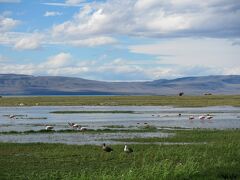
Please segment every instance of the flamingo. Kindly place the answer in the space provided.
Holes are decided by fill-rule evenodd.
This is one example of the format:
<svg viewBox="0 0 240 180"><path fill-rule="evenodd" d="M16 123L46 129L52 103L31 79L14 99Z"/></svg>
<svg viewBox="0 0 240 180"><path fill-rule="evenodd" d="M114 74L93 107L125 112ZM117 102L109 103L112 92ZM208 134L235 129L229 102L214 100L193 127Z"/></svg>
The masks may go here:
<svg viewBox="0 0 240 180"><path fill-rule="evenodd" d="M105 145L107 144L103 143L102 149L104 150L102 151L109 152L113 151L114 150L110 147Z"/></svg>
<svg viewBox="0 0 240 180"><path fill-rule="evenodd" d="M47 130L51 130L55 127L47 125L45 128Z"/></svg>
<svg viewBox="0 0 240 180"><path fill-rule="evenodd" d="M209 114L206 118L210 120L211 119L214 117L210 115Z"/></svg>
<svg viewBox="0 0 240 180"><path fill-rule="evenodd" d="M74 123L72 123L68 122L69 126L73 127Z"/></svg>
<svg viewBox="0 0 240 180"><path fill-rule="evenodd" d="M189 119L189 120L193 120L194 118L194 116L190 116Z"/></svg>
<svg viewBox="0 0 240 180"><path fill-rule="evenodd" d="M69 126L71 126L73 128L77 128L82 127L78 124L68 122Z"/></svg>
<svg viewBox="0 0 240 180"><path fill-rule="evenodd" d="M88 129L86 127L82 127L81 126L80 131L84 131Z"/></svg>
<svg viewBox="0 0 240 180"><path fill-rule="evenodd" d="M16 117L16 115L9 115L9 119L10 117L11 119Z"/></svg>
<svg viewBox="0 0 240 180"><path fill-rule="evenodd" d="M133 151L133 149L128 147L125 143L124 152L128 153L132 153Z"/></svg>
<svg viewBox="0 0 240 180"><path fill-rule="evenodd" d="M73 127L73 128L77 128L82 127L78 124L74 124Z"/></svg>

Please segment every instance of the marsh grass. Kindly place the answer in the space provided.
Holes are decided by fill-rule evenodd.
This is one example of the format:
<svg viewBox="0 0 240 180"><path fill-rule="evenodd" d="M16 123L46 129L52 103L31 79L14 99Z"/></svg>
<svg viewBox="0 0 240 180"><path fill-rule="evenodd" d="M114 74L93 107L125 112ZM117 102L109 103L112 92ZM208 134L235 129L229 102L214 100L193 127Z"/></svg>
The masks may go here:
<svg viewBox="0 0 240 180"><path fill-rule="evenodd" d="M140 126L139 125L139 129L145 130L149 130L152 131L150 130L155 131L157 130L157 127L152 125L146 124L148 125Z"/></svg>
<svg viewBox="0 0 240 180"><path fill-rule="evenodd" d="M113 129L115 128L121 128L123 127L113 126L113 127L110 127L102 129L88 129L84 131L74 130L76 129L71 129L53 130L44 130L46 129L37 130L19 131L12 131L0 132L0 134L29 134L46 133L90 133L88 134L95 133L121 133L119 132L128 133L134 133L141 132L139 133L148 132L161 132L158 130L153 126L150 127L152 128L148 128L130 129ZM113 128L111 129L109 128Z"/></svg>
<svg viewBox="0 0 240 180"><path fill-rule="evenodd" d="M22 144L0 143L0 179L54 179L114 179L131 179L135 180L170 179L240 179L240 145L239 141L240 137L240 130L206 132L207 136L203 135L204 130L199 131L187 131L184 136L193 136L192 140L202 137L202 140L210 143L204 144L172 145L149 145L137 144L131 145L134 151L132 154L125 154L123 151L123 145L116 145L110 146L115 150L110 153L103 152L101 147L88 145L80 146L75 145L53 144L43 144L39 143L33 144Z"/></svg>
<svg viewBox="0 0 240 180"><path fill-rule="evenodd" d="M159 131L168 133L172 133L176 134L173 136L165 137L141 138L121 139L115 139L115 141L134 142L192 142L196 143L201 142L203 143L208 142L220 142L229 141L229 142L233 141L238 142L240 143L240 130L238 129L221 130L203 129L195 129L191 130L161 130Z"/></svg>
<svg viewBox="0 0 240 180"><path fill-rule="evenodd" d="M121 125L107 125L102 127L111 128L127 128L125 126Z"/></svg>
<svg viewBox="0 0 240 180"><path fill-rule="evenodd" d="M183 107L191 107L214 106L220 106L224 105L235 106L240 106L240 95L215 95L211 96L181 96L183 97L175 96L64 96L55 96L23 97L4 97L0 98L0 106L17 106L22 103L26 106L35 106L36 104L40 106L80 106L84 105L95 106L120 106L125 105L134 106L132 105L141 106L165 106L167 105Z"/></svg>

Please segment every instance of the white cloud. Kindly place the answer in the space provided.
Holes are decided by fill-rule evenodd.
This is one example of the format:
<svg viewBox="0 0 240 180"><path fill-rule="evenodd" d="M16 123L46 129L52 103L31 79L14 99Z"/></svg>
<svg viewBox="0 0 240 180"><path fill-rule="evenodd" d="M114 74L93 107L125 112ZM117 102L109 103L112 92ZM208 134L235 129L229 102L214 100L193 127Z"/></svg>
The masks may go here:
<svg viewBox="0 0 240 180"><path fill-rule="evenodd" d="M141 73L143 72L143 68L139 66L133 65L128 64L127 62L119 58L120 59L116 59L111 63L107 63L100 66L95 70L102 73L106 72L110 72L114 74L115 73L119 74L124 73L122 74L128 73L126 74L137 73Z"/></svg>
<svg viewBox="0 0 240 180"><path fill-rule="evenodd" d="M79 4L83 2L85 2L85 0L66 0L66 4L73 5Z"/></svg>
<svg viewBox="0 0 240 180"><path fill-rule="evenodd" d="M0 0L0 3L20 3L22 1L20 0Z"/></svg>
<svg viewBox="0 0 240 180"><path fill-rule="evenodd" d="M74 38L70 37L53 37L49 34L45 33L46 34L40 33L25 33L9 32L5 32L7 33L2 33L0 37L0 44L14 47L14 49L19 50L32 50L39 49L41 46L46 45L68 45L80 47L85 46L89 47L98 46L117 43L117 39L107 36L101 36L86 38L78 37Z"/></svg>
<svg viewBox="0 0 240 180"><path fill-rule="evenodd" d="M45 17L54 16L61 16L62 14L62 13L55 11L46 11L44 15Z"/></svg>
<svg viewBox="0 0 240 180"><path fill-rule="evenodd" d="M236 67L228 68L225 68L223 71L223 73L227 75L239 75L240 73L240 66Z"/></svg>
<svg viewBox="0 0 240 180"><path fill-rule="evenodd" d="M88 47L97 46L109 44L112 44L117 42L118 41L111 37L102 36L98 36L100 37L95 37L86 39L78 40L71 40L66 43L74 46L90 46Z"/></svg>
<svg viewBox="0 0 240 180"><path fill-rule="evenodd" d="M123 1L117 0L109 0L109 1L89 3L83 6L79 13L75 15L73 19L54 26L52 30L53 34L61 36L96 35L108 35L119 34L152 37L169 37L167 36L178 37L200 36L207 37L239 37L240 31L240 23L239 19L240 13L239 9L240 3L238 0L224 1L210 0L206 2L199 0L194 1L186 0L140 0L136 1L128 0Z"/></svg>
<svg viewBox="0 0 240 180"><path fill-rule="evenodd" d="M163 63L179 65L187 65L196 66L203 65L207 67L218 68L240 66L240 60L239 62L240 52L240 46L233 46L231 41L223 39L215 39L209 38L203 39L201 38L199 39L181 38L179 39L168 39L157 44L135 45L129 47L129 50L134 53L146 54L151 55L159 56L160 62Z"/></svg>
<svg viewBox="0 0 240 180"><path fill-rule="evenodd" d="M57 68L47 69L46 73L47 72L50 75L73 75L85 73L89 71L90 70L86 67L76 67L72 66L70 67L65 67Z"/></svg>
<svg viewBox="0 0 240 180"><path fill-rule="evenodd" d="M40 48L42 39L43 39L43 36L40 34L31 34L31 35L23 37L21 37L14 42L14 48L18 50L34 50Z"/></svg>
<svg viewBox="0 0 240 180"><path fill-rule="evenodd" d="M99 1L89 2L82 0L66 0L63 4L71 6L81 5L79 12L74 15L72 19L59 24L55 24L49 31L42 32L45 38L40 38L32 37L29 32L30 37L20 36L13 38L9 37L9 33L2 34L0 38L0 43L4 42L6 44L14 46L17 49L37 49L43 44L64 44L76 46L96 46L115 43L118 41L114 38L120 35L151 37L163 38L176 37L197 37L234 38L239 37L240 31L240 20L239 22L240 12L238 9L240 2L236 0L222 1L224 0L210 0L206 2L198 0L194 1L186 0L126 0L122 1L118 0ZM0 31L4 32L8 32L18 24L16 20L4 17L0 23ZM48 11L43 15L50 16L60 15L62 13L55 11Z"/></svg>
<svg viewBox="0 0 240 180"><path fill-rule="evenodd" d="M26 74L32 74L36 72L35 66L32 64L22 64L24 65L20 64L0 64L0 72L4 74L5 73L11 73Z"/></svg>
<svg viewBox="0 0 240 180"><path fill-rule="evenodd" d="M66 0L66 1L62 3L57 3L53 2L41 3L45 5L55 6L59 6L74 7L81 7L83 2L84 4L85 2L85 0Z"/></svg>
<svg viewBox="0 0 240 180"><path fill-rule="evenodd" d="M210 75L233 74L239 74L240 70L239 66L233 67L209 67L206 65L193 65L167 66L157 61L152 61L145 64L138 63L138 61L133 61L119 58L115 59L111 62L107 61L103 62L95 61L82 60L76 59L69 53L62 52L57 54L46 59L45 62L32 64L33 63L25 64L10 64L11 62L6 61L0 62L0 73L14 73L31 74L52 75L75 76L85 78L98 80L119 81L128 81L151 80L167 78L174 78L186 76Z"/></svg>
<svg viewBox="0 0 240 180"><path fill-rule="evenodd" d="M33 63L27 64L12 64L5 62L0 62L0 72L3 73L10 73L29 74L38 74L57 75L64 75L64 73L71 74L79 73L81 71L86 71L86 67L76 67L72 64L71 63L71 54L62 52L58 54L50 57L44 62L37 64L31 64ZM0 56L0 60L2 56ZM4 57L4 59L8 58Z"/></svg>
<svg viewBox="0 0 240 180"><path fill-rule="evenodd" d="M15 20L13 19L8 17L2 16L0 14L0 32L3 33L1 32L6 32L16 27L20 22L21 21Z"/></svg>
<svg viewBox="0 0 240 180"><path fill-rule="evenodd" d="M50 68L52 69L53 68L55 69L63 67L67 65L71 59L71 54L62 52L54 56L50 57L49 58L46 62L41 64L40 67L47 68L45 69Z"/></svg>

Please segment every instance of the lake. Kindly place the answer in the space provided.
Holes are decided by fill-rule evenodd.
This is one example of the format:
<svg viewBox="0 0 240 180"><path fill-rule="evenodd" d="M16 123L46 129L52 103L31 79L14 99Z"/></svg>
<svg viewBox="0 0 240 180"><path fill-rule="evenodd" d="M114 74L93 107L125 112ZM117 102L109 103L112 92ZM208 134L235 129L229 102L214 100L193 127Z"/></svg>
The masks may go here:
<svg viewBox="0 0 240 180"><path fill-rule="evenodd" d="M95 129L104 128L105 126L118 125L126 127L136 127L141 126L145 123L159 127L170 127L193 128L214 128L218 129L235 128L240 128L240 107L221 106L213 107L183 108L178 108L166 106L34 106L32 107L0 107L0 131L16 131L39 130L44 129L45 125L53 125L55 130L68 129L69 127L67 123L70 122L76 123ZM136 113L113 113L65 114L55 114L49 112L56 111L69 111L67 110L76 111L133 111ZM209 120L198 120L199 115L210 114L214 117ZM9 115L19 115L15 118L9 118ZM195 120L189 120L189 116L194 116ZM180 112L182 116L178 116Z"/></svg>
<svg viewBox="0 0 240 180"><path fill-rule="evenodd" d="M187 108L179 108L167 106L41 106L23 107L0 107L0 132L15 131L25 131L32 130L37 131L45 128L45 125L53 125L55 130L65 130L70 129L68 122L76 123L91 129L101 129L108 128L112 126L122 126L122 129L136 129L149 125L155 126L158 128L212 128L219 129L240 128L240 108L238 107L223 106L209 107ZM16 142L20 143L35 142L77 144L100 144L103 142L107 142L112 144L121 142L115 142L114 139L122 138L145 137L164 137L170 134L158 132L154 133L122 133L100 133L96 134L68 133L55 133L21 134L16 134L0 135L0 142ZM59 114L49 113L53 111L134 111L134 113L91 113L69 114ZM201 120L198 117L209 113L214 118ZM189 116L194 116L194 120L189 120ZM8 117L11 115L17 115L13 118Z"/></svg>

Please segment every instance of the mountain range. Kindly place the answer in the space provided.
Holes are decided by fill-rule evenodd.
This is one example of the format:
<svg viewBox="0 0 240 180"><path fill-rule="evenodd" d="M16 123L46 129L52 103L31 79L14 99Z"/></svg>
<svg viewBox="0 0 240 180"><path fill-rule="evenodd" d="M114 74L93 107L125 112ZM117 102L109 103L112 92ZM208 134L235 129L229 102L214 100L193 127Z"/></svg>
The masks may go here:
<svg viewBox="0 0 240 180"><path fill-rule="evenodd" d="M37 76L17 74L0 74L0 95L176 95L183 91L185 95L222 94L240 94L240 75L230 75L210 76L188 77L173 79L169 80L165 79L161 79L152 81L138 82L109 82L90 80L80 78L56 76Z"/></svg>

